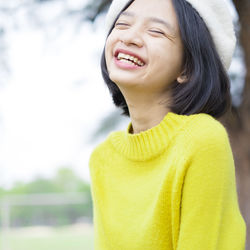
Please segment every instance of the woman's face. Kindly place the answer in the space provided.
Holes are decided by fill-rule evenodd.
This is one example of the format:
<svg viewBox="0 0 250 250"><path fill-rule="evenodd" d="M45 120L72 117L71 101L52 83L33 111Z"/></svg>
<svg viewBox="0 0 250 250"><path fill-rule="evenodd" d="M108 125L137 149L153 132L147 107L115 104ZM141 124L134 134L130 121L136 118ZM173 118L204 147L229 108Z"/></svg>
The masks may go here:
<svg viewBox="0 0 250 250"><path fill-rule="evenodd" d="M177 18L171 0L135 0L120 16L117 21L114 28L106 41L105 52L107 67L110 79L116 83L120 87L126 88L130 86L135 86L141 90L149 90L154 93L164 91L168 85L174 81L180 75L183 57L183 47L180 36Z"/></svg>

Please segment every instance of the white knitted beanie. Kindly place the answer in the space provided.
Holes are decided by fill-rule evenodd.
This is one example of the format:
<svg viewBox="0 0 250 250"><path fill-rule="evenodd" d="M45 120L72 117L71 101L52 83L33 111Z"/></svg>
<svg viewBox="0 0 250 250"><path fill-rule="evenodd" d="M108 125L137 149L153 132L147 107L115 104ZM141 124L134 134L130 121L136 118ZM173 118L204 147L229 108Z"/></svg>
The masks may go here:
<svg viewBox="0 0 250 250"><path fill-rule="evenodd" d="M218 53L225 68L228 70L230 66L236 43L236 38L234 30L232 17L226 4L224 0L184 0L191 4L193 8L197 11L202 18L206 24L211 34L215 44ZM105 24L107 33L110 30L116 18L120 12L126 5L130 0L113 0L107 15Z"/></svg>

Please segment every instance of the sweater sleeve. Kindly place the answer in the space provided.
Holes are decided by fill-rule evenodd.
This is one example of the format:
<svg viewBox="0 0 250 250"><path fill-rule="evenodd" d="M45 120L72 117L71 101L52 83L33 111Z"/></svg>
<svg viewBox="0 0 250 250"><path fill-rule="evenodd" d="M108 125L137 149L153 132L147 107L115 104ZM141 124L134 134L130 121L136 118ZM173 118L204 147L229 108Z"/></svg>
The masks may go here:
<svg viewBox="0 0 250 250"><path fill-rule="evenodd" d="M246 225L241 215L238 202L236 187L234 162L230 145L227 134L225 129L220 127L219 130L215 130L203 137L200 136L195 143L196 147L195 152L191 158L184 179L181 202L179 235L176 250L182 250L245 250Z"/></svg>

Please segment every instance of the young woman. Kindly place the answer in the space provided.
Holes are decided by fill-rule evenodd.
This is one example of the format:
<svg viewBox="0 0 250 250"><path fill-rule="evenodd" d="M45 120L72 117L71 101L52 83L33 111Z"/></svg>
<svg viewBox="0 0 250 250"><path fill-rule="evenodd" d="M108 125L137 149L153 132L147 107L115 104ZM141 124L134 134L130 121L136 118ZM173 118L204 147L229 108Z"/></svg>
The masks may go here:
<svg viewBox="0 0 250 250"><path fill-rule="evenodd" d="M218 120L230 107L230 88L227 73L235 46L235 37L231 17L223 0L113 0L107 16L107 29L109 30L101 62L103 77L111 93L114 103L123 110L123 114L129 116L131 120L126 131L113 131L105 141L96 147L90 158L91 189L94 209L95 250L245 250L246 225L239 208L236 187L234 161L227 132Z"/></svg>

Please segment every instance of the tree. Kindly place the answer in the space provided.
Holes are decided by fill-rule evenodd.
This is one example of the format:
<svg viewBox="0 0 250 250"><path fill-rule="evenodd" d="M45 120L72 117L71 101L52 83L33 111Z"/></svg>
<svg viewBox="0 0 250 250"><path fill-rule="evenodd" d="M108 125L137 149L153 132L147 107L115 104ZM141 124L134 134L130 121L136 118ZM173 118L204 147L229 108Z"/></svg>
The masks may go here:
<svg viewBox="0 0 250 250"><path fill-rule="evenodd" d="M239 16L240 28L239 37L240 43L244 52L244 55L246 71L245 83L243 92L242 101L241 105L237 108L233 108L232 113L227 114L223 121L228 129L231 137L232 146L235 158L236 171L237 185L239 197L240 208L248 226L246 249L250 249L250 231L250 201L249 197L250 183L250 149L249 145L250 135L250 70L250 15L250 4L249 0L233 0L234 4Z"/></svg>

